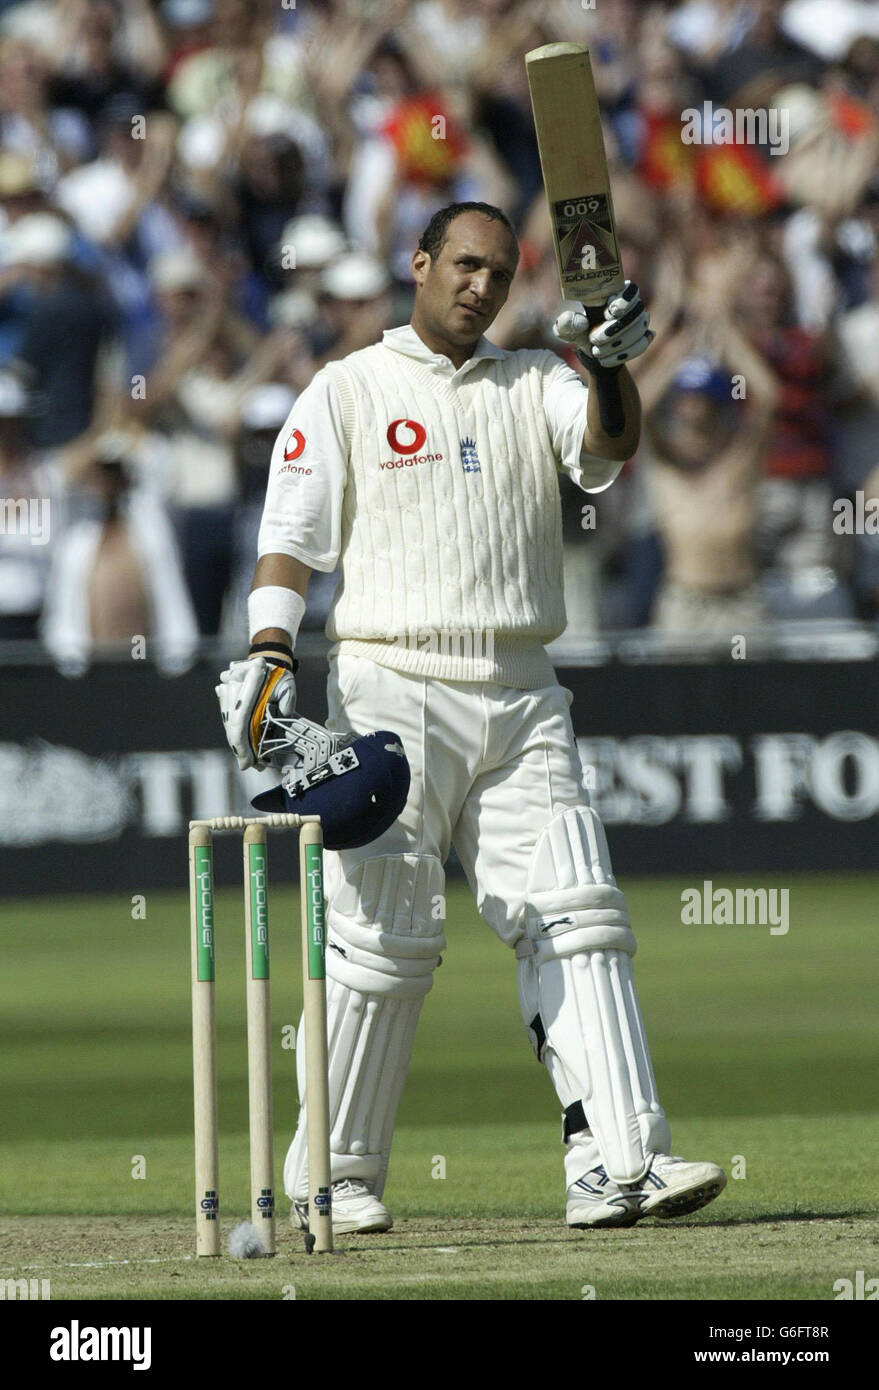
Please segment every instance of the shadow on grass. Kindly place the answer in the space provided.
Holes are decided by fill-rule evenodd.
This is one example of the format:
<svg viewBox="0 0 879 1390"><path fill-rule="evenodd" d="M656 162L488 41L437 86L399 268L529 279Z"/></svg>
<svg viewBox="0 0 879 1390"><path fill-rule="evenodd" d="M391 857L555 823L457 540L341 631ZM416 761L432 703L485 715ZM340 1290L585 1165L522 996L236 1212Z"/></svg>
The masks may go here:
<svg viewBox="0 0 879 1390"><path fill-rule="evenodd" d="M814 1211L808 1209L733 1216L699 1220L689 1223L689 1229L704 1227L708 1228L729 1227L782 1223L800 1223L810 1221L828 1222L845 1220L874 1218L877 1212L868 1208L855 1208L837 1211ZM687 1223L680 1218L667 1220L655 1219L655 1226L681 1227Z"/></svg>
<svg viewBox="0 0 879 1390"><path fill-rule="evenodd" d="M584 1231L569 1228L555 1218L532 1218L536 1227L544 1220L549 1229L505 1229L489 1219L463 1221L465 1229L459 1233L447 1218L434 1229L421 1227L424 1217L409 1218L414 1228L409 1232L399 1228L407 1218L402 1219L390 1245L381 1236L382 1244L368 1247L356 1240L342 1248L349 1252L371 1253L433 1248L434 1244L460 1250L496 1245L549 1246L574 1243L586 1237L595 1236L607 1243L636 1240L645 1232L685 1230L689 1232L745 1229L751 1226L813 1222L828 1222L874 1218L876 1213L864 1207L830 1212L799 1210L698 1220L648 1218L629 1228L602 1228Z"/></svg>

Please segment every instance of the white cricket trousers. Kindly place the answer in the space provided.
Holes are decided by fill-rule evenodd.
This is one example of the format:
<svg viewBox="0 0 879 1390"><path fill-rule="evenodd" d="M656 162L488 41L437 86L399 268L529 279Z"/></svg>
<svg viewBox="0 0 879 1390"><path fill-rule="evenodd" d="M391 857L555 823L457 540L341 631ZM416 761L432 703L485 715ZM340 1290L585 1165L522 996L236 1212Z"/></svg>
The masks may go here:
<svg viewBox="0 0 879 1390"><path fill-rule="evenodd" d="M527 692L488 682L450 682L399 672L363 657L344 654L331 659L328 686L328 726L335 731L391 729L401 738L411 768L411 788L404 812L386 834L359 849L326 853L329 955L330 1055L333 1179L362 1177L378 1196L383 1189L395 1115L409 1061L418 1013L439 953L434 947L421 995L392 1001L374 1000L375 1021L364 1023L371 989L356 985L356 971L379 965L364 974L392 992L401 982L411 995L415 986L409 976L422 967L411 937L401 937L386 904L389 883L407 885L409 913L418 916L415 877L420 865L429 865L429 893L422 894L421 918L444 883L442 869L453 843L483 918L507 946L525 948L526 905L538 839L547 846L546 828L568 809L589 807L569 712L572 693L558 684ZM284 1168L287 1194L300 1200L307 1189L303 1115ZM584 1092L574 1068L547 1064L564 1108ZM646 1110L664 1127L647 1058L642 1066ZM443 922L424 921L405 928L435 943ZM604 845L608 885L590 891L612 895L626 908L611 875ZM392 943L402 943L384 983L379 953L395 957ZM344 903L336 918L349 934L339 933L334 957L333 904ZM387 864L404 866L407 877L389 878ZM576 1163L596 1161L594 1145ZM381 870L381 891L366 890ZM607 929L631 935L627 925ZM575 1035L570 1055L580 1052Z"/></svg>
<svg viewBox="0 0 879 1390"><path fill-rule="evenodd" d="M411 770L411 786L406 808L393 826L375 842L336 856L347 868L358 860L399 853L435 856L444 864L453 842L482 916L510 948L522 935L527 875L539 833L561 808L588 801L569 713L572 693L558 684L534 691L520 691L493 683L449 682L402 673L357 656L343 656L332 662L328 683L328 726L335 731L389 728L401 736ZM327 882L334 876L328 863Z"/></svg>

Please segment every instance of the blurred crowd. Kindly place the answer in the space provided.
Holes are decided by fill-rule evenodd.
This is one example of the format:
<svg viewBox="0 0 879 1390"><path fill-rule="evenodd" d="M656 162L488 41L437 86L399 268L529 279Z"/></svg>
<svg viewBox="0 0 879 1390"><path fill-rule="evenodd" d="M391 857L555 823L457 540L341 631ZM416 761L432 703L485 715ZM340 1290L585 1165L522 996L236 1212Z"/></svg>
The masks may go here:
<svg viewBox="0 0 879 1390"><path fill-rule="evenodd" d="M659 337L634 367L645 411L644 442L613 488L591 498L564 484L565 583L572 635L648 625L667 633L721 635L803 618L879 620L879 363L879 5L868 0L596 0L0 0L0 639L40 637L65 671L83 670L93 650L143 640L167 671L185 669L203 635L246 643L245 606L271 446L297 395L324 363L371 343L410 316L409 255L432 213L451 200L482 199L505 209L521 234L521 269L491 336L501 347L564 347L550 332L560 304L523 63L528 49L562 38L589 45L599 91L626 275L640 283ZM336 576L314 576L305 627L322 627ZM731 134L722 112L756 112L751 125Z"/></svg>

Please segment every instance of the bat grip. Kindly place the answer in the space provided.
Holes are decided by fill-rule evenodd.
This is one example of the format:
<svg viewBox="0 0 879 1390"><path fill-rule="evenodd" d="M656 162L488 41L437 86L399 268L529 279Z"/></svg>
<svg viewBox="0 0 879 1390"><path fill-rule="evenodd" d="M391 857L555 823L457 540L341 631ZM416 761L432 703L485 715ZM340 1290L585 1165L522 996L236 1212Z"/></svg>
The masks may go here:
<svg viewBox="0 0 879 1390"><path fill-rule="evenodd" d="M577 356L589 373L595 388L598 400L600 421L602 430L609 438L619 437L625 430L625 416L619 379L622 365L609 368L600 367L594 360L579 350ZM604 320L604 311L602 306L584 305L583 309L590 327L595 327Z"/></svg>

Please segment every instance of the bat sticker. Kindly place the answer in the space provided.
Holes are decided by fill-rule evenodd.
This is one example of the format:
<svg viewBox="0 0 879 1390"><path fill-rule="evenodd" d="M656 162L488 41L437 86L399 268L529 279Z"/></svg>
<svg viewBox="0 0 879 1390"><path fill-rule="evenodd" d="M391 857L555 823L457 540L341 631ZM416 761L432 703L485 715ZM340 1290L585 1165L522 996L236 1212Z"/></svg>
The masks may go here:
<svg viewBox="0 0 879 1390"><path fill-rule="evenodd" d="M619 273L619 263L609 202L607 194L587 194L582 196L553 202L553 216L561 266L562 285L580 283L592 277L598 283L612 279Z"/></svg>

